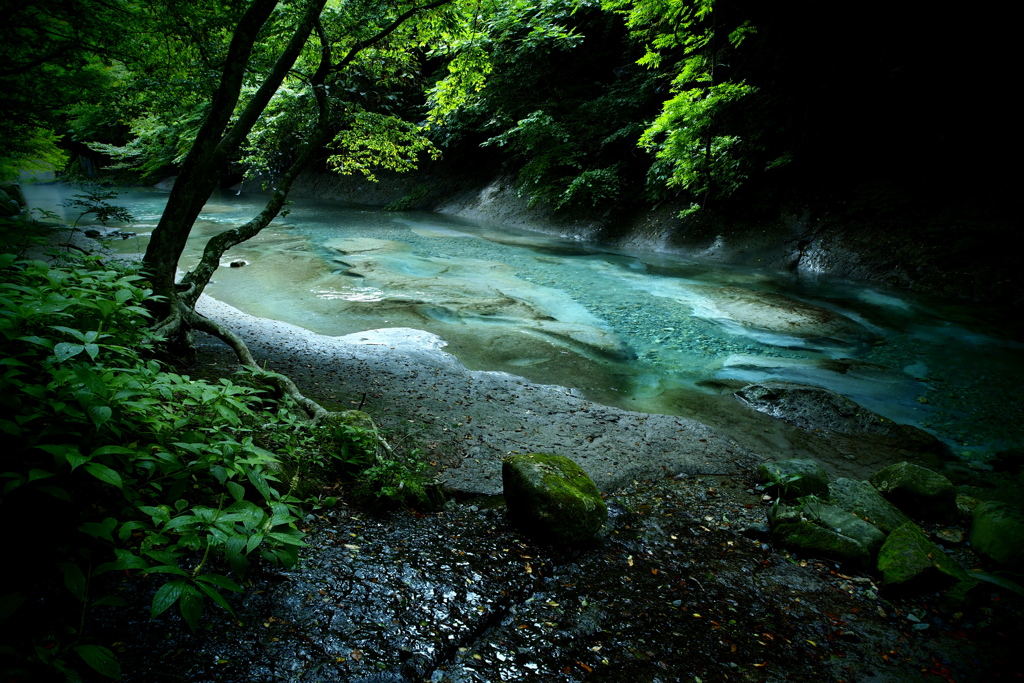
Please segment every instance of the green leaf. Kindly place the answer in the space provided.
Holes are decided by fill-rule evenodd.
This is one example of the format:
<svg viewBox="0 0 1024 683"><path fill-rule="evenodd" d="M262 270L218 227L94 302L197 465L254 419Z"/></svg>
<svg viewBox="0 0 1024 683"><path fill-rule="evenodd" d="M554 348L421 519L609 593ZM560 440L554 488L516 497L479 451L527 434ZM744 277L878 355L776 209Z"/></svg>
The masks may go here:
<svg viewBox="0 0 1024 683"><path fill-rule="evenodd" d="M246 474L259 493L267 500L270 500L274 498L272 491L264 476L254 469L249 469Z"/></svg>
<svg viewBox="0 0 1024 683"><path fill-rule="evenodd" d="M154 523L166 523L170 518L169 511L163 507L147 506L139 506L138 509L145 514L149 515L152 519Z"/></svg>
<svg viewBox="0 0 1024 683"><path fill-rule="evenodd" d="M174 580L166 583L158 589L152 600L151 611L151 618L154 618L168 609L178 600L187 584L182 580Z"/></svg>
<svg viewBox="0 0 1024 683"><path fill-rule="evenodd" d="M89 343L84 346L85 350L92 360L96 359L99 353L99 346L94 343Z"/></svg>
<svg viewBox="0 0 1024 683"><path fill-rule="evenodd" d="M175 566L181 554L164 550L147 550L142 553L163 565Z"/></svg>
<svg viewBox="0 0 1024 683"><path fill-rule="evenodd" d="M24 336L17 339L19 340L41 346L49 350L53 350L54 346L53 341L36 336Z"/></svg>
<svg viewBox="0 0 1024 683"><path fill-rule="evenodd" d="M182 616L194 634L197 630L199 618L201 617L203 610L203 599L202 594L193 585L185 585L181 593L179 604L179 608Z"/></svg>
<svg viewBox="0 0 1024 683"><path fill-rule="evenodd" d="M104 482L115 486L119 488L123 488L123 483L120 475L114 470L107 466L100 463L94 463L90 462L84 467L88 472L98 479Z"/></svg>
<svg viewBox="0 0 1024 683"><path fill-rule="evenodd" d="M112 533L117 524L117 520L112 517L107 517L101 523L91 522L85 523L79 527L79 530L95 538L99 538L113 542Z"/></svg>
<svg viewBox="0 0 1024 683"><path fill-rule="evenodd" d="M113 653L108 649L104 647L96 645L81 645L73 648L89 666L102 675L114 679L120 678L121 672L119 664Z"/></svg>
<svg viewBox="0 0 1024 683"><path fill-rule="evenodd" d="M12 615L25 601L25 596L19 592L14 592L0 596L0 623L2 623Z"/></svg>
<svg viewBox="0 0 1024 683"><path fill-rule="evenodd" d="M144 572L145 574L160 573L166 573L188 577L188 573L176 566L172 565L162 565L148 568Z"/></svg>
<svg viewBox="0 0 1024 683"><path fill-rule="evenodd" d="M29 482L42 479L48 478L54 476L54 473L45 470L34 468L29 471L28 478Z"/></svg>
<svg viewBox="0 0 1024 683"><path fill-rule="evenodd" d="M96 600L93 604L93 606L105 606L124 607L128 606L127 600L118 596L105 596Z"/></svg>
<svg viewBox="0 0 1024 683"><path fill-rule="evenodd" d="M149 567L148 563L142 558L123 548L115 548L114 552L117 558L115 561L99 565L94 572L98 573L130 569L145 569Z"/></svg>
<svg viewBox="0 0 1024 683"><path fill-rule="evenodd" d="M230 494L231 494L235 501L240 501L244 498L245 492L244 487L236 482L228 481L226 485Z"/></svg>
<svg viewBox="0 0 1024 683"><path fill-rule="evenodd" d="M243 588L229 578L219 574L204 574L197 577L197 580L205 582L236 592L243 592Z"/></svg>
<svg viewBox="0 0 1024 683"><path fill-rule="evenodd" d="M297 532L269 532L266 536L287 545L302 546L306 545L302 540L302 534L296 531Z"/></svg>
<svg viewBox="0 0 1024 683"><path fill-rule="evenodd" d="M65 585L74 596L84 603L86 597L87 581L80 567L76 564L69 562L59 563L58 568L62 571Z"/></svg>
<svg viewBox="0 0 1024 683"><path fill-rule="evenodd" d="M85 345L73 344L65 342L60 342L54 348L54 353L58 362L63 362L85 351Z"/></svg>
<svg viewBox="0 0 1024 683"><path fill-rule="evenodd" d="M264 537L263 533L256 533L250 536L246 544L246 553L250 553L262 543Z"/></svg>
<svg viewBox="0 0 1024 683"><path fill-rule="evenodd" d="M60 500L71 502L71 498L66 491L62 488L54 486L44 486L39 488L39 490L48 494Z"/></svg>
<svg viewBox="0 0 1024 683"><path fill-rule="evenodd" d="M90 418L98 429L112 417L112 409L108 406L93 406L88 409L88 412Z"/></svg>
<svg viewBox="0 0 1024 683"><path fill-rule="evenodd" d="M217 604L234 616L233 610L224 597L214 588L202 583L197 583L196 587L212 599Z"/></svg>

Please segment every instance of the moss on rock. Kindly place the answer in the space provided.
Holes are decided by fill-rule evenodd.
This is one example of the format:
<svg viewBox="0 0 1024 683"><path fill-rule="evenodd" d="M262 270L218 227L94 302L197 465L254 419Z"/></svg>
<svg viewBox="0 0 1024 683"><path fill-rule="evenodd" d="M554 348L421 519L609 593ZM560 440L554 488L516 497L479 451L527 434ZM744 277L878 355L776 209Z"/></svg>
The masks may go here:
<svg viewBox="0 0 1024 683"><path fill-rule="evenodd" d="M556 544L572 544L590 540L599 532L607 517L607 508L596 486L587 474L574 462L566 457L552 454L533 453L508 457L503 460L502 474L505 499L509 517L513 524L538 541Z"/></svg>
<svg viewBox="0 0 1024 683"><path fill-rule="evenodd" d="M860 542L853 538L808 521L779 524L774 531L777 541L787 548L802 551L812 555L864 567L870 565L871 555L867 548Z"/></svg>
<svg viewBox="0 0 1024 683"><path fill-rule="evenodd" d="M1024 571L1024 513L1020 509L1005 503L996 501L988 501L978 505L974 510L973 515L971 538L972 544L976 551L990 558L1003 568L1015 571Z"/></svg>
<svg viewBox="0 0 1024 683"><path fill-rule="evenodd" d="M882 572L885 587L918 592L945 590L954 597L960 597L976 584L963 567L927 538L920 528L910 521L891 532L879 552L878 569Z"/></svg>
<svg viewBox="0 0 1024 683"><path fill-rule="evenodd" d="M902 510L922 519L951 523L957 516L956 493L953 484L944 476L926 468L906 462L901 462L884 468L870 477L869 481L886 499Z"/></svg>
<svg viewBox="0 0 1024 683"><path fill-rule="evenodd" d="M887 534L910 521L908 517L892 504L885 500L871 484L846 478L840 478L828 486L830 501L835 505L860 517Z"/></svg>

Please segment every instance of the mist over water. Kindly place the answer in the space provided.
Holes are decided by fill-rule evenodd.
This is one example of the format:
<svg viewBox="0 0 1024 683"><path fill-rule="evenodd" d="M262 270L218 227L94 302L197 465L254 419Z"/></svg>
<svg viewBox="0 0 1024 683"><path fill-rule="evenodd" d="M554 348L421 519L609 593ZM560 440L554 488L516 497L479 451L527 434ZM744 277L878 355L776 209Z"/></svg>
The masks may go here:
<svg viewBox="0 0 1024 683"><path fill-rule="evenodd" d="M207 293L250 314L289 322L329 336L385 327L410 327L434 332L449 343L447 349L472 369L510 372L537 382L577 387L588 399L633 410L686 415L728 429L730 411L742 411L727 391L748 382L776 379L828 387L887 417L931 430L964 455L975 456L1024 445L1024 410L1016 399L1024 374L1024 348L998 310L954 306L863 283L707 263L658 253L605 251L592 245L506 227L422 212L393 213L323 201L297 200L265 232L227 253ZM222 194L210 200L197 223L180 267L193 266L207 237L249 219L261 203L257 197ZM123 191L117 203L130 207L138 222L129 228L139 236L110 242L117 251L142 253L168 196L152 188ZM25 193L32 206L55 211L68 223L78 218L59 204L78 190L61 185L29 185ZM227 267L240 259L245 267Z"/></svg>

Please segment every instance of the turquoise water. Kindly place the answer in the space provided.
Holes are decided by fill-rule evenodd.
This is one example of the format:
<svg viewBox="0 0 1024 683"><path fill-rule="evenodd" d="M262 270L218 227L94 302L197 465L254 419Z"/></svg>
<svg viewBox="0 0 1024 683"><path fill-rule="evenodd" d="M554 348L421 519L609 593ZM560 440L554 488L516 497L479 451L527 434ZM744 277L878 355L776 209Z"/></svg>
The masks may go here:
<svg viewBox="0 0 1024 683"><path fill-rule="evenodd" d="M507 371L536 381L575 387L595 401L648 412L692 414L701 394L716 394L743 382L778 379L829 387L892 419L921 426L939 435L958 451L975 456L1024 445L1024 409L1015 397L1024 375L1024 347L994 309L959 307L863 283L707 263L657 253L609 251L587 244L501 226L426 213L393 213L323 201L295 200L288 212L257 238L228 252L207 293L249 313L293 323L322 334L337 335L381 327L412 327L436 333L450 343L448 349L473 369ZM250 218L259 198L223 195L213 198L200 217L181 267L194 263L205 237ZM152 188L125 191L118 201L135 212L137 237L113 242L118 250L142 253L168 195ZM58 185L35 185L26 190L31 204L63 213L59 203L74 190ZM248 262L242 269L225 267L235 259Z"/></svg>

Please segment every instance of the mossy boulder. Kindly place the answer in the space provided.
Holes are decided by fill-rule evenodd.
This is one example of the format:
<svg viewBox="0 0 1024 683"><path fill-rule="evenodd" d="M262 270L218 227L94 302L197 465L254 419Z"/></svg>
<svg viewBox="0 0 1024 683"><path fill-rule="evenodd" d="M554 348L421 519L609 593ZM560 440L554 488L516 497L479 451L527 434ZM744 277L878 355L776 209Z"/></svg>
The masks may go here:
<svg viewBox="0 0 1024 683"><path fill-rule="evenodd" d="M786 548L800 551L813 556L825 558L862 567L870 565L871 555L867 548L859 541L829 528L825 528L809 521L780 523L774 530L775 540Z"/></svg>
<svg viewBox="0 0 1024 683"><path fill-rule="evenodd" d="M902 510L922 519L951 523L957 516L956 492L952 483L944 476L926 468L906 462L901 462L884 468L870 477L869 481L881 494L887 500Z"/></svg>
<svg viewBox="0 0 1024 683"><path fill-rule="evenodd" d="M864 546L872 557L876 555L886 537L884 533L874 526L852 513L835 506L817 502L811 502L804 506L804 515L811 521L842 535L852 538Z"/></svg>
<svg viewBox="0 0 1024 683"><path fill-rule="evenodd" d="M971 541L975 550L991 559L1003 568L1019 572L1024 570L1024 513L1020 509L1003 502L988 501L978 505L973 511Z"/></svg>
<svg viewBox="0 0 1024 683"><path fill-rule="evenodd" d="M599 532L607 518L607 508L594 482L575 462L563 456L538 453L509 456L503 460L502 475L505 500L510 521L528 535L538 541L553 544L574 544L590 540Z"/></svg>
<svg viewBox="0 0 1024 683"><path fill-rule="evenodd" d="M892 531L880 549L877 566L883 575L884 586L890 589L908 592L925 592L937 590L946 590L947 594L955 598L960 598L977 583L960 565L926 537L919 527L909 522Z"/></svg>
<svg viewBox="0 0 1024 683"><path fill-rule="evenodd" d="M774 528L776 542L788 548L861 566L868 566L885 540L885 534L852 513L837 507L815 500L810 500L801 505L793 506L781 504L774 505L769 513L769 520ZM808 529L808 524L828 533L821 533Z"/></svg>
<svg viewBox="0 0 1024 683"><path fill-rule="evenodd" d="M908 517L893 505L884 499L881 495L870 483L846 478L840 478L828 485L829 497L831 503L858 516L887 534L910 521Z"/></svg>
<svg viewBox="0 0 1024 683"><path fill-rule="evenodd" d="M762 463L758 468L758 474L766 483L766 488L783 498L794 498L809 495L825 495L828 490L828 477L820 464L811 459L789 459L785 460Z"/></svg>

